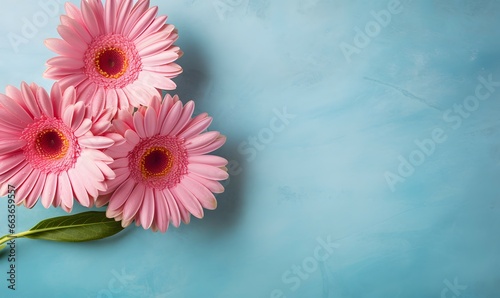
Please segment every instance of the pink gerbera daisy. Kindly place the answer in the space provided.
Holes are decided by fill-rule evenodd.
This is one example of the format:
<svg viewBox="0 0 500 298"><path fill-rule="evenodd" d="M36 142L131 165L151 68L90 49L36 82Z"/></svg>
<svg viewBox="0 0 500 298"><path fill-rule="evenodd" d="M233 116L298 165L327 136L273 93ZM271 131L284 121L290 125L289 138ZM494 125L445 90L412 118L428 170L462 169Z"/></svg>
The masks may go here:
<svg viewBox="0 0 500 298"><path fill-rule="evenodd" d="M217 181L227 179L226 159L213 155L206 155L224 145L225 137L216 131L204 132L213 120L205 113L191 118L195 104L191 101L184 106L178 98L167 95L161 104L160 97L154 97L148 107L142 107L133 115L126 111L120 111L113 125L116 131L124 136L126 142L105 150L115 161L109 166L116 172L116 178L108 183L109 189L97 201L98 207L109 203L106 213L109 218L121 220L124 227L134 221L145 229L151 228L165 232L170 222L177 227L183 222L189 223L191 214L198 218L203 218L203 209L215 209L217 204L213 193L221 193L225 188Z"/></svg>
<svg viewBox="0 0 500 298"><path fill-rule="evenodd" d="M77 102L74 88L68 88L63 93L56 82L52 88L50 96L43 88L33 84L29 85L23 82L20 90L9 85L6 90L6 95L0 93L0 196L7 194L7 184L16 187L16 203L32 208L40 197L44 207L61 206L67 213L72 210L74 198L82 205L86 207L92 206L99 192L106 189L107 180L112 179L115 175L108 165L113 161L101 151L114 144L114 139L120 139L110 135L99 135L107 130L114 111L108 109L96 118L90 118L91 113L82 102Z"/></svg>
<svg viewBox="0 0 500 298"><path fill-rule="evenodd" d="M172 79L182 72L181 66L173 62L183 54L178 47L173 45L179 36L174 26L166 23L167 16L156 17L158 6L149 7L149 0L140 0L134 4L132 0L107 0L104 6L101 0L82 0L80 9L70 2L65 4L67 15L62 15L58 31L63 39L47 39L45 43L48 48L60 55L47 61L48 68L43 76L60 81L61 88L75 86L80 98L88 102L92 101L93 108L96 112L103 107L113 106L122 109L130 106L137 107L146 103L140 100L158 94L157 88L165 90L174 90L176 86Z"/></svg>

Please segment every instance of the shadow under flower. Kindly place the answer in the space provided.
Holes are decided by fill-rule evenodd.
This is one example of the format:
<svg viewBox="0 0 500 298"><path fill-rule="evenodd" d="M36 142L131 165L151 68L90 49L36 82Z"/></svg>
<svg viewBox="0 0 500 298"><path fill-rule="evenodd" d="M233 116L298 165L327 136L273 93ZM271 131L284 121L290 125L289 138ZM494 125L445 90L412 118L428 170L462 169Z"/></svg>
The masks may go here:
<svg viewBox="0 0 500 298"><path fill-rule="evenodd" d="M230 175L227 180L222 182L225 188L225 192L216 196L218 203L217 209L205 212L205 216L200 224L200 228L205 228L214 231L210 234L215 234L230 229L235 226L242 212L244 206L243 195L245 187L245 165L242 156L238 154L237 147L242 141L235 136L227 136L228 140L224 146L215 153L222 156L230 161L229 170Z"/></svg>
<svg viewBox="0 0 500 298"><path fill-rule="evenodd" d="M237 147L242 141L242 137L238 135L229 133L222 128L221 133L227 137L226 143L219 149L212 154L218 155L226 158L229 162L228 169L229 175L229 179L221 182L225 189L224 193L215 195L219 206L214 210L205 210L204 217L201 221L192 217L189 229L201 229L205 232L211 235L222 233L234 226L240 216L243 205L242 196L244 185L245 173L244 169L243 158L237 151ZM211 94L213 90L213 84L210 73L211 72L206 62L207 58L202 46L198 42L200 38L193 37L193 32L184 32L189 28L183 28L182 36L191 36L188 40L180 38L176 44L180 46L185 55L179 59L179 63L183 68L183 73L173 80L177 85L177 90L166 92L172 94L178 94L182 101L194 100L196 105L195 115L202 112L208 112L210 116L219 117L224 115L215 115L213 105L209 102L212 97L217 99L217 95ZM213 124L221 120L217 118L209 129L214 129ZM184 230L184 225L181 225L180 231Z"/></svg>
<svg viewBox="0 0 500 298"><path fill-rule="evenodd" d="M180 40L176 44L180 46L182 51L186 53L176 62L183 67L183 72L177 77L173 79L177 86L175 90L165 92L173 95L177 94L184 103L190 100L194 100L197 105L204 101L212 89L212 81L209 70L205 62L206 60L203 53L201 45L198 45L195 37L188 40Z"/></svg>

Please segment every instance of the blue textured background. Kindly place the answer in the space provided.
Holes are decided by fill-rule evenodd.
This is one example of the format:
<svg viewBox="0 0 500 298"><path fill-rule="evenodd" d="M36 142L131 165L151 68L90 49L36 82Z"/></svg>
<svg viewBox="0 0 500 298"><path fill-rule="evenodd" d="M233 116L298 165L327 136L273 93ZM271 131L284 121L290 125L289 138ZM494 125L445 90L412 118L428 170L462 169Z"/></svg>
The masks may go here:
<svg viewBox="0 0 500 298"><path fill-rule="evenodd" d="M478 78L500 82L500 0L446 0L398 1L308 0L197 0L153 1L179 30L184 73L176 79L181 100L195 99L198 113L206 110L215 118L212 127L228 136L228 143L218 152L232 161L226 193L218 196L219 209L206 213L205 218L161 234L133 227L113 238L91 243L69 244L22 239L17 241L17 291L7 289L7 262L4 254L0 260L0 297L428 297L498 297L500 290L500 166L500 84L484 87ZM55 55L43 46L43 39L57 36L56 28L62 4L43 9L50 0L1 1L0 24L0 91L8 84L19 86L22 80L49 86L53 83L42 78L45 60ZM17 208L17 231L28 229L41 219L65 213L55 208L46 210L40 205L31 210ZM21 35L24 23L38 17L37 32L15 47L8 36ZM0 233L7 233L7 210L5 198L0 203ZM477 88L480 95L490 94L486 100L473 99ZM367 30L372 35L364 38L360 32ZM427 144L427 154L417 144ZM409 167L402 159L419 165ZM460 114L459 105L469 107ZM277 115L289 114L284 120Z"/></svg>

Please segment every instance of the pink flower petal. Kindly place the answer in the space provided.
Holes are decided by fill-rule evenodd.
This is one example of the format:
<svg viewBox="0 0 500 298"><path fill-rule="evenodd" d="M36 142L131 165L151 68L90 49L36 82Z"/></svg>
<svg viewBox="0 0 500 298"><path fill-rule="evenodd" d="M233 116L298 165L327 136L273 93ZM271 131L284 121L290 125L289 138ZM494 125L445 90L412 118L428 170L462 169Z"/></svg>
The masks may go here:
<svg viewBox="0 0 500 298"><path fill-rule="evenodd" d="M129 18L130 13L132 9L132 1L130 0L122 0L120 4L120 6L118 10L119 14L116 19L116 23L115 30L117 33L121 33L122 28L124 28L124 26L128 20Z"/></svg>
<svg viewBox="0 0 500 298"><path fill-rule="evenodd" d="M91 104L92 110L92 115L94 116L99 115L101 111L105 108L106 102L106 93L104 89L88 83L88 85L79 87L79 99Z"/></svg>
<svg viewBox="0 0 500 298"><path fill-rule="evenodd" d="M70 212L72 210L73 204L73 193L70 180L66 172L62 172L58 177L58 181L57 196L59 196L61 201L61 206L66 212Z"/></svg>
<svg viewBox="0 0 500 298"><path fill-rule="evenodd" d="M210 210L214 210L217 206L217 202L214 195L204 186L200 183L193 179L188 175L184 177L181 183L185 189L189 190L196 198L200 203L203 208Z"/></svg>
<svg viewBox="0 0 500 298"><path fill-rule="evenodd" d="M81 125L84 119L87 119L85 114L86 110L86 109L83 102L77 102L74 106L73 119L71 125L72 130L77 130Z"/></svg>
<svg viewBox="0 0 500 298"><path fill-rule="evenodd" d="M21 91L17 88L11 85L7 85L6 88L6 92L5 94L9 97L13 99L17 102L20 103L24 100L22 100L22 95Z"/></svg>
<svg viewBox="0 0 500 298"><path fill-rule="evenodd" d="M65 5L65 9L68 16L74 19L78 22L82 24L83 24L83 18L81 12L76 5L70 2L66 2Z"/></svg>
<svg viewBox="0 0 500 298"><path fill-rule="evenodd" d="M107 210L107 216L109 217L113 217L115 216L110 216L108 212L114 212L120 210L122 210L124 205L127 201L132 192L135 187L136 184L130 181L122 184L118 187L111 197L109 203ZM136 200L138 198L132 197L132 199Z"/></svg>
<svg viewBox="0 0 500 298"><path fill-rule="evenodd" d="M154 218L154 223L158 228L161 232L165 232L168 228L170 219L170 211L164 195L162 191L154 189L154 194L155 209Z"/></svg>
<svg viewBox="0 0 500 298"><path fill-rule="evenodd" d="M171 135L177 135L189 122L191 118L194 111L195 106L193 101L188 101L190 102L187 102L182 111L182 113L177 123L174 127L170 132Z"/></svg>
<svg viewBox="0 0 500 298"><path fill-rule="evenodd" d="M162 123L165 118L167 117L168 113L173 106L174 102L174 99L168 94L167 94L164 99L162 104L158 111L159 111L158 116L158 122L161 123Z"/></svg>
<svg viewBox="0 0 500 298"><path fill-rule="evenodd" d="M89 2L90 6L98 22L98 25L100 29L103 29L104 27L104 16L105 16L103 3L102 2L101 0L92 0L90 1ZM104 33L103 30L101 30L101 33Z"/></svg>
<svg viewBox="0 0 500 298"><path fill-rule="evenodd" d="M87 176L85 180L92 179L90 180L100 181L104 181L105 179L104 175L103 174L93 160L85 155L82 155L80 159L78 161L76 166L80 166L91 176Z"/></svg>
<svg viewBox="0 0 500 298"><path fill-rule="evenodd" d="M11 98L6 96L2 94L0 94L0 105L4 107L12 114L17 116L18 120L18 122L20 122L25 126L32 122L33 120L31 116Z"/></svg>
<svg viewBox="0 0 500 298"><path fill-rule="evenodd" d="M182 222L186 224L189 224L191 219L189 211L188 211L178 199L178 198L174 196L174 198L177 202L177 206L178 206L181 217Z"/></svg>
<svg viewBox="0 0 500 298"><path fill-rule="evenodd" d="M7 132L13 135L17 135L24 130L25 126L18 122L17 118L12 114L9 112L5 110L0 109L0 121L1 125L0 130L6 132Z"/></svg>
<svg viewBox="0 0 500 298"><path fill-rule="evenodd" d="M170 64L162 65L145 65L143 66L143 70L163 75L170 77L174 77L181 73L182 73L182 69L178 64L174 63L168 63Z"/></svg>
<svg viewBox="0 0 500 298"><path fill-rule="evenodd" d="M137 133L139 137L143 138L147 137L147 135L144 123L144 115L143 117L142 113L135 113L133 119L135 128Z"/></svg>
<svg viewBox="0 0 500 298"><path fill-rule="evenodd" d="M109 180L106 181L106 186L104 190L103 190L106 194L109 193L109 189L115 190L116 189L130 177L126 174L128 169L117 169L116 171L115 169L116 177L115 179Z"/></svg>
<svg viewBox="0 0 500 298"><path fill-rule="evenodd" d="M0 161L0 175L4 174L10 171L24 161L25 161L25 157L21 154L15 154L13 155L5 158L1 160Z"/></svg>
<svg viewBox="0 0 500 298"><path fill-rule="evenodd" d="M45 115L49 117L54 117L54 110L51 99L45 89L41 88L39 88L36 95L37 100L41 109L41 112Z"/></svg>
<svg viewBox="0 0 500 298"><path fill-rule="evenodd" d="M84 21L88 28L89 32L94 38L100 35L99 21L93 11L90 5L87 1L82 1L81 4L81 9Z"/></svg>
<svg viewBox="0 0 500 298"><path fill-rule="evenodd" d="M163 194L166 202L170 211L170 217L172 221L172 223L175 227L179 227L181 222L181 215L177 203L172 194L168 189L164 189L161 193Z"/></svg>
<svg viewBox="0 0 500 298"><path fill-rule="evenodd" d="M138 50L140 55L144 57L157 54L159 52L164 51L171 45L171 41L167 40L162 40L158 41L154 40L150 43L143 43L142 46L138 46Z"/></svg>
<svg viewBox="0 0 500 298"><path fill-rule="evenodd" d="M70 105L64 110L63 114L62 119L67 126L71 126L73 122L74 111L75 107L74 105Z"/></svg>
<svg viewBox="0 0 500 298"><path fill-rule="evenodd" d="M107 194L105 195L101 195L95 200L95 204L98 208L102 207L107 204L108 204L109 200L111 196L111 194ZM106 212L106 216L108 217L108 215Z"/></svg>
<svg viewBox="0 0 500 298"><path fill-rule="evenodd" d="M154 20L146 30L139 35L136 39L136 43L139 49L143 49L145 46L153 44L155 42L165 41L169 43L169 47L178 39L178 35L175 31L175 26L169 24L165 24L166 18L165 16L164 20L162 24L161 21L162 17L160 16Z"/></svg>
<svg viewBox="0 0 500 298"><path fill-rule="evenodd" d="M57 184L57 176L54 174L47 174L44 188L41 195L41 200L42 204L45 208L49 208L53 202L54 198L56 194Z"/></svg>
<svg viewBox="0 0 500 298"><path fill-rule="evenodd" d="M139 21L134 22L132 27L129 32L125 33L127 35L132 39L135 39L143 33L153 22L158 11L158 7L155 6L150 8L139 17Z"/></svg>
<svg viewBox="0 0 500 298"><path fill-rule="evenodd" d="M62 15L61 18L61 24L62 24L72 29L86 44L90 44L92 40L92 37L85 27L84 27L76 21L68 16ZM80 57L74 57L82 59L83 55L78 56Z"/></svg>
<svg viewBox="0 0 500 298"><path fill-rule="evenodd" d="M147 137L151 137L157 134L157 117L155 109L149 108L146 112L144 119L144 123L145 135Z"/></svg>
<svg viewBox="0 0 500 298"><path fill-rule="evenodd" d="M79 52L74 50L70 44L64 40L55 38L49 38L44 41L44 44L52 51L56 52L56 53L61 55L70 57L77 58L79 57L78 53Z"/></svg>
<svg viewBox="0 0 500 298"><path fill-rule="evenodd" d="M16 196L15 198L16 204L24 203L26 206L26 200L28 196L30 191L35 184L40 174L41 173L37 170L31 170L26 176L23 180L23 182L21 183L11 184L16 186Z"/></svg>
<svg viewBox="0 0 500 298"><path fill-rule="evenodd" d="M63 91L62 96L62 100L58 101L55 101L59 103L59 110L56 110L56 116L62 117L67 107L76 103L76 92L74 88L72 87L68 87ZM57 97L55 98L59 98L61 97Z"/></svg>
<svg viewBox="0 0 500 298"><path fill-rule="evenodd" d="M7 182L12 185L18 186L22 184L33 170L30 165L26 162L23 162L18 165L14 167L3 175L1 175L0 181L3 183L7 183Z"/></svg>
<svg viewBox="0 0 500 298"><path fill-rule="evenodd" d="M105 97L103 93L99 93L97 92L103 90L97 87L98 86L91 84L86 85L88 86L81 86L78 88L79 96L78 95L79 100L81 100L86 103L92 103L93 112L92 110L93 115L95 115L99 113L104 107L104 99Z"/></svg>
<svg viewBox="0 0 500 298"><path fill-rule="evenodd" d="M121 108L124 109L128 108L130 104L130 100L129 100L127 95L123 89L115 89L118 99L119 102L118 103Z"/></svg>
<svg viewBox="0 0 500 298"><path fill-rule="evenodd" d="M110 123L113 119L117 112L117 109L112 107L109 107L101 111L101 113L93 118L96 123L97 124L101 125L100 121L101 122L106 123L110 125Z"/></svg>
<svg viewBox="0 0 500 298"><path fill-rule="evenodd" d="M144 186L142 184L138 183L135 187L130 194L129 198L125 203L123 207L123 218L125 221L132 220L136 215L145 197L146 190Z"/></svg>
<svg viewBox="0 0 500 298"><path fill-rule="evenodd" d="M142 59L142 63L146 65L161 65L173 62L174 61L179 58L179 54L175 52L171 51L166 51L159 54L153 56L149 56Z"/></svg>
<svg viewBox="0 0 500 298"><path fill-rule="evenodd" d="M82 51L82 49L86 49L88 46L85 42L85 41L79 38L72 29L68 27L63 25L59 25L57 28L58 32L61 36L67 43L72 49L74 51Z"/></svg>
<svg viewBox="0 0 500 298"><path fill-rule="evenodd" d="M57 78L59 79L59 83L63 88L67 88L71 86L75 86L75 87L79 88L82 82L83 82L88 78L82 73L76 73L73 69L71 75L68 75L62 78ZM47 76L46 76L48 78L52 78Z"/></svg>
<svg viewBox="0 0 500 298"><path fill-rule="evenodd" d="M210 131L212 132L208 132L201 134L186 141L186 145L185 143L187 149L194 149L206 146L210 144L216 140L220 135L220 133L216 131Z"/></svg>
<svg viewBox="0 0 500 298"><path fill-rule="evenodd" d="M178 185L170 190L179 203L180 201L187 211L193 215L198 218L203 218L204 213L203 212L203 208L200 203L192 193L181 184Z"/></svg>
<svg viewBox="0 0 500 298"><path fill-rule="evenodd" d="M105 25L105 33L108 34L115 32L115 29L116 17L118 14L118 5L117 0L107 0L105 6L105 15L104 19Z"/></svg>
<svg viewBox="0 0 500 298"><path fill-rule="evenodd" d="M154 219L155 209L154 190L151 188L146 188L145 193L145 199L143 200L139 215L140 221L144 229L148 229L150 228L152 224Z"/></svg>
<svg viewBox="0 0 500 298"><path fill-rule="evenodd" d="M163 122L160 129L160 134L163 135L168 135L172 129L173 129L181 115L182 111L182 103L178 100L173 106L168 113L168 114L163 121Z"/></svg>
<svg viewBox="0 0 500 298"><path fill-rule="evenodd" d="M81 179L81 182L87 194L92 200L98 197L99 193L99 182L89 178L90 179ZM82 166L78 166L80 167L77 167L77 171L83 174L85 174L86 169L82 169ZM91 177L93 173L87 173L91 176L88 177ZM92 206L92 205L93 200L91 203L90 201L90 206Z"/></svg>
<svg viewBox="0 0 500 298"><path fill-rule="evenodd" d="M115 179L117 176L113 170L109 167L107 163L104 162L99 160L95 160L94 163L99 169L103 174L105 177L105 179Z"/></svg>
<svg viewBox="0 0 500 298"><path fill-rule="evenodd" d="M105 102L107 107L117 107L118 105L118 97L116 91L113 89L108 89L107 91L106 89Z"/></svg>
<svg viewBox="0 0 500 298"><path fill-rule="evenodd" d="M90 158L94 159L94 163L95 162L101 161L109 163L113 161L113 159L109 156L101 151L102 150L96 150L88 149L84 151L83 155L84 153Z"/></svg>
<svg viewBox="0 0 500 298"><path fill-rule="evenodd" d="M140 17L148 8L150 4L149 0L140 0L135 3L130 11L127 19L125 23L123 23L121 33L125 35L129 35L125 32L128 32L131 26L129 24L134 24L141 21Z"/></svg>
<svg viewBox="0 0 500 298"><path fill-rule="evenodd" d="M210 124L211 124L212 120L212 118L205 115L199 115L192 120L178 135L180 137L187 139L197 135L207 129Z"/></svg>
<svg viewBox="0 0 500 298"><path fill-rule="evenodd" d="M29 193L26 198L24 202L25 202L26 207L31 209L36 203L41 195L43 188L45 184L45 180L46 174L38 172L38 176L36 182L27 189L29 189ZM35 173L37 172L32 172Z"/></svg>
<svg viewBox="0 0 500 298"><path fill-rule="evenodd" d="M79 173L75 171L75 168L71 168L73 169L68 170L68 176L71 182L72 189L76 200L83 206L86 207L90 207L91 205L91 201L89 200L89 196L82 181L80 180L82 179L79 175Z"/></svg>
<svg viewBox="0 0 500 298"><path fill-rule="evenodd" d="M84 67L84 65L83 60L65 56L57 56L59 57L50 58L46 63L52 67L62 69L68 69L68 71L75 71L75 69L79 69Z"/></svg>
<svg viewBox="0 0 500 298"><path fill-rule="evenodd" d="M87 118L85 120L84 118L82 122L80 125L74 132L74 133L76 137L80 137L87 133L93 126L92 120L91 120Z"/></svg>
<svg viewBox="0 0 500 298"><path fill-rule="evenodd" d="M17 151L22 149L26 143L24 140L7 140L9 141L2 140L4 141L0 141L0 155L2 155Z"/></svg>
<svg viewBox="0 0 500 298"><path fill-rule="evenodd" d="M155 87L156 88L164 90L175 90L177 86L171 79L159 73L155 72L151 72L143 71L143 73L148 75L148 83Z"/></svg>
<svg viewBox="0 0 500 298"><path fill-rule="evenodd" d="M174 29L175 27L172 25L167 25L167 28L163 29L166 21L167 20L167 16L159 16L153 21L147 29L138 36L136 40L136 44L139 44L146 40L150 36L155 34L159 31L161 31L163 37L158 39L164 40L168 38L168 37Z"/></svg>
<svg viewBox="0 0 500 298"><path fill-rule="evenodd" d="M29 85L24 82L22 82L21 86L21 90L24 101L27 106L28 109L31 114L32 118L40 118L41 116L41 112L34 94L33 93Z"/></svg>
<svg viewBox="0 0 500 298"><path fill-rule="evenodd" d="M220 183L217 181L209 179L196 175L188 175L189 177L203 185L209 190L214 193L220 193L224 192L224 188L221 183Z"/></svg>
<svg viewBox="0 0 500 298"><path fill-rule="evenodd" d="M135 144L139 143L140 142L140 138L139 136L135 131L131 130L127 130L125 133L125 138L126 138L128 142Z"/></svg>
<svg viewBox="0 0 500 298"><path fill-rule="evenodd" d="M212 166L200 164L189 164L188 167L189 171L207 179L220 180L224 180L228 178L228 173L220 168Z"/></svg>
<svg viewBox="0 0 500 298"><path fill-rule="evenodd" d="M189 152L190 155L200 155L209 153L219 148L224 144L226 140L225 136L221 136L213 142L206 146L200 147L194 149L190 149Z"/></svg>
<svg viewBox="0 0 500 298"><path fill-rule="evenodd" d="M227 161L226 159L215 155L198 155L196 156L192 156L188 157L188 158L189 163L196 164L194 163L210 165L217 167L222 167L226 166L228 162Z"/></svg>

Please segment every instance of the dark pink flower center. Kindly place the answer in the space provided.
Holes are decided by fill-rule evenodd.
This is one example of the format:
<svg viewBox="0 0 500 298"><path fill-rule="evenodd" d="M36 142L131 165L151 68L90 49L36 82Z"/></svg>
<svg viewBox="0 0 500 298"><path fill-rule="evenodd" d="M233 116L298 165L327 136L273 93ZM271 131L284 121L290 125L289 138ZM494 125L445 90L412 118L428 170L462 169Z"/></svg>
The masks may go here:
<svg viewBox="0 0 500 298"><path fill-rule="evenodd" d="M50 129L46 129L42 131L37 135L36 140L36 149L40 155L50 159L59 159L65 156L68 150L69 146L69 142L62 132L52 128Z"/></svg>
<svg viewBox="0 0 500 298"><path fill-rule="evenodd" d="M124 51L118 48L113 47L109 47L101 50L96 53L95 60L95 65L99 73L104 76L108 78L119 78L126 72L128 65L128 61L126 55Z"/></svg>
<svg viewBox="0 0 500 298"><path fill-rule="evenodd" d="M43 116L27 126L22 133L20 138L27 143L23 148L26 159L32 167L40 170L45 173L58 173L66 171L74 165L80 155L81 150L76 137L69 126L65 125L61 119L54 118L50 118Z"/></svg>
<svg viewBox="0 0 500 298"><path fill-rule="evenodd" d="M188 165L187 150L184 145L184 140L169 136L154 136L150 138L141 140L128 155L129 161L129 167L132 177L137 181L149 187L157 189L163 189L168 187L172 187L179 183L184 175L188 173Z"/></svg>
<svg viewBox="0 0 500 298"><path fill-rule="evenodd" d="M163 147L151 147L142 155L141 162L141 171L144 178L148 178L154 176L159 177L164 176L169 173L169 172L172 167L174 162L172 154L169 150Z"/></svg>
<svg viewBox="0 0 500 298"><path fill-rule="evenodd" d="M119 34L113 34L109 35L103 35L94 39L87 49L84 55L84 72L91 82L106 89L120 89L131 84L138 79L139 74L142 70L142 65L141 58L135 44L130 39Z"/></svg>

